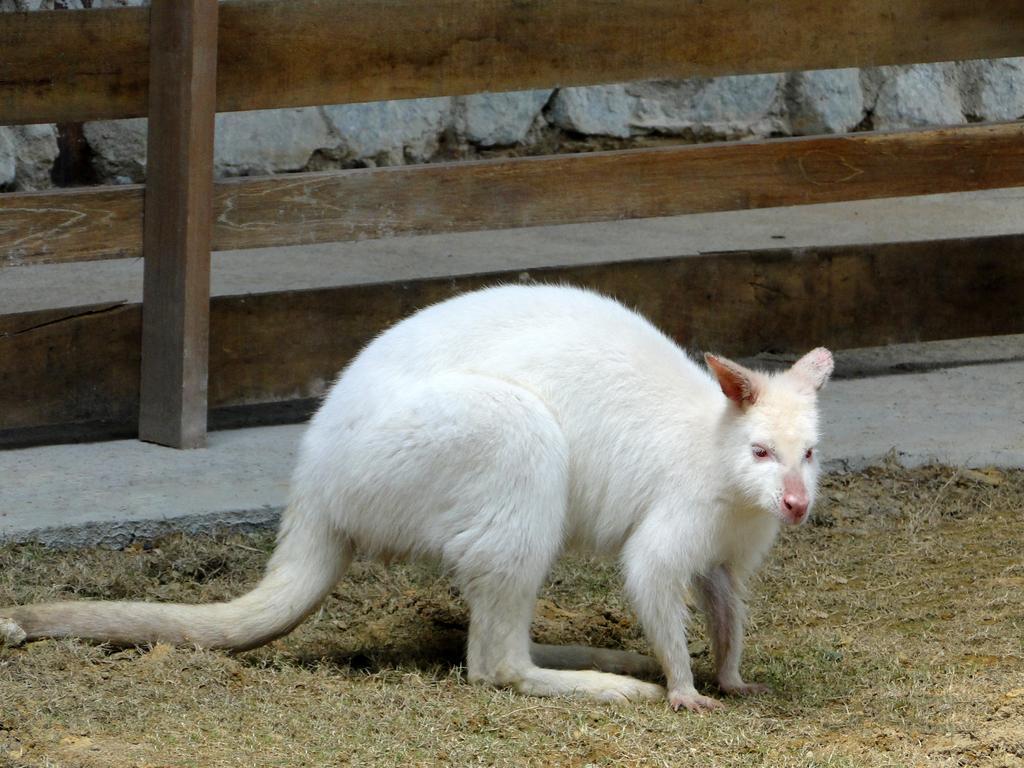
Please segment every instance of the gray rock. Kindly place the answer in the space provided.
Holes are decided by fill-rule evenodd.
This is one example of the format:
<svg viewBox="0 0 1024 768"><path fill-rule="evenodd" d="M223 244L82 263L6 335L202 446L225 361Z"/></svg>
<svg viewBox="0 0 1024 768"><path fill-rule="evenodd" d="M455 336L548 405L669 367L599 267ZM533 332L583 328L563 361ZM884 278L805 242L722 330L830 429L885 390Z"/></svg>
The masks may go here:
<svg viewBox="0 0 1024 768"><path fill-rule="evenodd" d="M322 108L326 119L333 129L343 154L350 159L363 161L372 165L396 165L426 161L437 153L441 135L452 122L452 98L434 98L329 106Z"/></svg>
<svg viewBox="0 0 1024 768"><path fill-rule="evenodd" d="M91 2L83 2L83 0L62 0L60 8L71 10L80 10L86 8L99 8L145 6L149 5L149 0L91 0ZM20 11L55 10L55 0L0 0L0 12Z"/></svg>
<svg viewBox="0 0 1024 768"><path fill-rule="evenodd" d="M147 132L147 122L144 117L124 120L100 121L86 123L83 128L85 138L93 152L93 161L98 180L107 183L142 183L145 178Z"/></svg>
<svg viewBox="0 0 1024 768"><path fill-rule="evenodd" d="M573 87L560 89L552 101L548 116L551 122L558 127L583 134L625 138L630 136L634 99L627 94L624 85L602 85L587 87Z"/></svg>
<svg viewBox="0 0 1024 768"><path fill-rule="evenodd" d="M863 72L866 82L865 92L875 92L874 109L874 128L881 130L902 129L941 125L953 125L965 122L960 96L958 71L955 64L948 63L914 65L903 67L883 67Z"/></svg>
<svg viewBox="0 0 1024 768"><path fill-rule="evenodd" d="M0 12L24 12L42 10L52 10L54 6L54 0L0 0Z"/></svg>
<svg viewBox="0 0 1024 768"><path fill-rule="evenodd" d="M627 92L635 98L632 123L638 129L670 134L693 133L702 138L737 138L753 135L766 135L785 130L783 87L786 79L781 74L766 74L706 79L702 78L679 81L652 81L627 85Z"/></svg>
<svg viewBox="0 0 1024 768"><path fill-rule="evenodd" d="M99 8L149 6L149 0L91 0L91 2L83 2L83 0L62 0L60 8L70 10L81 10L85 8ZM56 6L55 0L0 0L0 12L29 12L43 10L54 10Z"/></svg>
<svg viewBox="0 0 1024 768"><path fill-rule="evenodd" d="M81 10L85 8L99 8L145 6L149 6L149 0L91 0L91 2L83 2L83 0L62 0L60 8L70 10ZM55 0L0 0L0 12L30 12L42 10L54 10L56 5Z"/></svg>
<svg viewBox="0 0 1024 768"><path fill-rule="evenodd" d="M16 155L13 136L13 129L9 127L0 126L0 187L9 187L13 186L16 176Z"/></svg>
<svg viewBox="0 0 1024 768"><path fill-rule="evenodd" d="M301 108L217 114L216 120L214 156L215 175L219 177L292 171L304 169L313 152L320 148L332 146L337 142L318 108ZM85 136L94 153L94 163L99 179L109 183L141 182L145 180L147 121L143 118L127 120L91 122L84 126Z"/></svg>
<svg viewBox="0 0 1024 768"><path fill-rule="evenodd" d="M865 108L864 96L860 81L859 69L845 69L799 72L792 75L787 86L786 98L791 129L794 134L811 135L848 132L863 120Z"/></svg>
<svg viewBox="0 0 1024 768"><path fill-rule="evenodd" d="M693 119L698 123L727 126L753 124L778 115L781 110L781 101L784 76L779 74L755 75L717 78L708 82L698 93L693 102Z"/></svg>
<svg viewBox="0 0 1024 768"><path fill-rule="evenodd" d="M318 149L333 146L336 142L329 125L318 107L308 107L217 114L216 121L214 163L216 176L260 175L301 170L308 164L311 155Z"/></svg>
<svg viewBox="0 0 1024 768"><path fill-rule="evenodd" d="M100 8L149 6L149 0L91 0L91 2L83 2L83 0L62 0L60 8L70 10L79 10L87 8ZM9 11L23 11L54 10L56 6L55 0L0 0L0 12Z"/></svg>
<svg viewBox="0 0 1024 768"><path fill-rule="evenodd" d="M51 172L59 153L56 127L50 123L34 125L14 126L11 130L15 155L16 169L15 187L20 190L37 190L52 187Z"/></svg>
<svg viewBox="0 0 1024 768"><path fill-rule="evenodd" d="M1024 57L984 61L967 61L960 65L962 74L961 97L966 114L981 120L992 121L1016 120L1024 116Z"/></svg>
<svg viewBox="0 0 1024 768"><path fill-rule="evenodd" d="M0 186L16 189L43 189L51 185L50 172L57 157L57 132L52 125L17 125L6 127L0 127Z"/></svg>
<svg viewBox="0 0 1024 768"><path fill-rule="evenodd" d="M460 134L465 140L484 147L513 145L523 142L538 116L552 94L550 89L503 93L487 93L461 97L456 100L456 124Z"/></svg>

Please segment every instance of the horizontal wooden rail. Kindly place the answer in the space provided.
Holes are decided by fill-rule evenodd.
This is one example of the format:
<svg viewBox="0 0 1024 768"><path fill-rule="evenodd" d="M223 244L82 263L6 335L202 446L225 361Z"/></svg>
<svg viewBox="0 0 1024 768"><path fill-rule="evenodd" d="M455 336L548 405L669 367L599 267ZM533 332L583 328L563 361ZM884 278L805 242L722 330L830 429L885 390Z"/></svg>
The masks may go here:
<svg viewBox="0 0 1024 768"><path fill-rule="evenodd" d="M1024 55L1024 4L1015 0L619 0L229 0L222 3L219 22L218 111L226 111L420 97L637 80L1003 57ZM147 104L148 8L115 8L3 15L0 38L0 124L88 120L145 115Z"/></svg>
<svg viewBox="0 0 1024 768"><path fill-rule="evenodd" d="M215 187L214 249L223 250L375 238L384 236L480 230L673 215L1020 186L1024 186L1024 124L996 124L914 132L878 133L674 147L240 179L221 182ZM140 256L142 188L134 187L0 195L0 266Z"/></svg>
<svg viewBox="0 0 1024 768"><path fill-rule="evenodd" d="M750 354L765 350L799 351L821 343L841 348L905 341L1024 332L1024 236L731 253L530 270L536 281L581 283L618 297L641 310L683 344L734 354ZM218 409L316 397L353 355L381 329L424 305L479 286L524 279L522 271L288 292L214 298L211 305L209 404ZM106 305L0 316L0 444L66 435L69 429L83 436L114 432L129 434L137 422L141 306Z"/></svg>

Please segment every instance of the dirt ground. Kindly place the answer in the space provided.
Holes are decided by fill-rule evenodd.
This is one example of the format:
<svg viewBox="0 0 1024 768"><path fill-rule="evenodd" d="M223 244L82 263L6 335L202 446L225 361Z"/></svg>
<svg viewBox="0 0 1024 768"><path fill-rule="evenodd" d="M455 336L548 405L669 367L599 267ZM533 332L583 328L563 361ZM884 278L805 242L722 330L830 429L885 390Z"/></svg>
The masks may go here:
<svg viewBox="0 0 1024 768"><path fill-rule="evenodd" d="M465 607L440 573L425 567L358 564L320 611L290 636L263 649L238 656L170 647L121 651L70 641L45 641L0 651L0 766L321 766L325 765L818 766L1024 766L1024 472L884 468L827 478L813 524L783 534L753 592L744 674L774 687L772 693L745 700L730 699L724 711L699 716L672 712L663 702L611 706L566 699L532 699L467 684L461 664L466 620ZM272 544L271 534L209 538L176 537L119 552L92 550L61 553L30 546L0 547L0 605L58 597L209 601L237 595L256 579ZM555 572L538 605L535 639L647 650L642 635L621 595L615 564L569 558ZM691 644L699 687L714 696L709 651L698 623Z"/></svg>

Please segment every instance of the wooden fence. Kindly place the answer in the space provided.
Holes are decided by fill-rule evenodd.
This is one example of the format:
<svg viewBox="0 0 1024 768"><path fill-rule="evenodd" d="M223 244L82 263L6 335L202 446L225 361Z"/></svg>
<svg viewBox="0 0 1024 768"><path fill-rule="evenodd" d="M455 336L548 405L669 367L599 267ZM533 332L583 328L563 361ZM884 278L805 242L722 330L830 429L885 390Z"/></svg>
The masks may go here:
<svg viewBox="0 0 1024 768"><path fill-rule="evenodd" d="M204 444L209 406L224 408L312 394L310 382L327 380L364 340L406 310L488 277L209 299L210 250L622 219L1018 186L1024 185L1024 126L1017 123L649 149L211 181L214 112L627 81L1024 55L1024 2L1005 0L311 0L153 0L151 7L0 14L0 125L150 116L147 185L0 195L0 267L145 256L144 314L138 306L76 308L0 316L0 433L30 435L57 425L136 423L141 438L180 447ZM846 345L1024 330L1024 261L1018 236L892 247L866 246L553 269L548 276L588 282L644 306L670 307L655 318L684 342L703 326L705 342L746 336L752 345L800 345L810 340ZM751 299L752 283L787 287L769 313Z"/></svg>

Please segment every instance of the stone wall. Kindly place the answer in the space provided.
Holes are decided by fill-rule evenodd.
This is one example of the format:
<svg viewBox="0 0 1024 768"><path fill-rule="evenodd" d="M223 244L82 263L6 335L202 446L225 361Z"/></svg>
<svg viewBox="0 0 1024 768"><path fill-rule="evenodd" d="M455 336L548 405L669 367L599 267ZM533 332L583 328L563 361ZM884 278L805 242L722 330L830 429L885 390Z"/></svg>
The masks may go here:
<svg viewBox="0 0 1024 768"><path fill-rule="evenodd" d="M945 125L1024 118L1024 58L986 61L665 81L389 102L221 114L217 116L215 160L218 177L403 164L506 154L526 154L666 141L707 141ZM78 163L72 182L127 183L145 179L145 119L85 123L76 134ZM50 187L61 146L68 145L54 125L0 127L0 190L29 190ZM46 8L140 4L135 0L0 0L0 11Z"/></svg>

